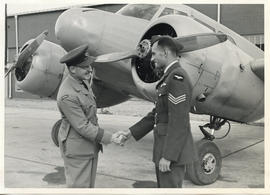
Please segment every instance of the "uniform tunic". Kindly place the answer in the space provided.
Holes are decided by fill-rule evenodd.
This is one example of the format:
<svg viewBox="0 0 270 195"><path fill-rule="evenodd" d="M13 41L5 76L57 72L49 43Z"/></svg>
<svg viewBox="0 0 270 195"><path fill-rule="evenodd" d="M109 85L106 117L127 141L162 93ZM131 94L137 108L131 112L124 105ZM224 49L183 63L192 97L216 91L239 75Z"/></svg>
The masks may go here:
<svg viewBox="0 0 270 195"><path fill-rule="evenodd" d="M94 187L97 166L98 152L102 147L101 143L109 143L111 135L99 127L96 113L97 111L95 99L94 95L89 85L85 82L89 90L84 87L83 84L73 78L69 74L60 87L57 98L57 104L62 116L62 120L59 132L59 142L61 154L64 160L65 168L66 182L68 187Z"/></svg>
<svg viewBox="0 0 270 195"><path fill-rule="evenodd" d="M157 100L155 108L144 118L130 128L131 133L136 140L139 140L152 130L154 129L153 161L155 164L158 183L158 187L181 187L184 174L178 174L179 170L183 172L184 170L183 166L192 162L197 159L197 155L194 144L190 128L190 120L189 116L192 88L187 74L184 69L181 68L178 62L175 62L164 74L164 75L158 83L156 87L157 91ZM171 161L171 172L162 173L158 170L159 162L161 158Z"/></svg>

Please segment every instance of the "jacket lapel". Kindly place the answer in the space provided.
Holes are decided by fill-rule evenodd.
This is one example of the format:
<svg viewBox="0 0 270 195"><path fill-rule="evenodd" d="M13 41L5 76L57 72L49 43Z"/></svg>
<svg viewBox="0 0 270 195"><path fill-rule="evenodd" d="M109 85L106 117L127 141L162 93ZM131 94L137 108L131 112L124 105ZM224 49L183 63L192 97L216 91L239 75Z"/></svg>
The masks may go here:
<svg viewBox="0 0 270 195"><path fill-rule="evenodd" d="M86 90L85 87L78 81L71 76L69 74L68 76L70 86L74 88L75 91L80 92L80 91L84 94L88 94L87 88Z"/></svg>

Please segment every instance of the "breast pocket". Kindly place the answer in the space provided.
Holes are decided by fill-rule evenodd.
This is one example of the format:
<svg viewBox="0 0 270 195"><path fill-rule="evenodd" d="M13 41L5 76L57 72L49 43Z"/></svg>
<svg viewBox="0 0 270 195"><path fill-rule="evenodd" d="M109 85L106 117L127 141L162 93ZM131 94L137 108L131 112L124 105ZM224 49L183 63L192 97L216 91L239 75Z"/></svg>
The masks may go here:
<svg viewBox="0 0 270 195"><path fill-rule="evenodd" d="M92 124L97 125L98 123L97 118L97 114L96 116L97 110L96 103L94 97L89 94L84 94L80 99L82 108L86 117Z"/></svg>
<svg viewBox="0 0 270 195"><path fill-rule="evenodd" d="M89 94L84 94L82 93L79 98L80 99L80 103L82 107L86 114L88 114L85 112L88 112L90 107L94 104L96 103L92 100L91 96L87 95Z"/></svg>

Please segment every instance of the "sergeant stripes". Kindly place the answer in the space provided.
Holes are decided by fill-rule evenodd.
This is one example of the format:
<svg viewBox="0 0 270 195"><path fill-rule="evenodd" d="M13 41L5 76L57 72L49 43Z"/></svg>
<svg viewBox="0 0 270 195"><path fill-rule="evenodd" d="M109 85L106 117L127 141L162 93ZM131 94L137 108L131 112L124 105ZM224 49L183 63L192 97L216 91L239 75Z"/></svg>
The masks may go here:
<svg viewBox="0 0 270 195"><path fill-rule="evenodd" d="M186 94L182 95L178 97L175 97L170 93L169 92L168 99L171 103L175 104L175 105L185 101L186 99Z"/></svg>

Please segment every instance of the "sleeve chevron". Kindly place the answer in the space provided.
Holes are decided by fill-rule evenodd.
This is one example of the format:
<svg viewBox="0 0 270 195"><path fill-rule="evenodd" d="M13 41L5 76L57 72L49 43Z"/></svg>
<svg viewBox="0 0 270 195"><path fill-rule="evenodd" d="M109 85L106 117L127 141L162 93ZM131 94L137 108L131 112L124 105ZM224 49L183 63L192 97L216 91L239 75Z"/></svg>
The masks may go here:
<svg viewBox="0 0 270 195"><path fill-rule="evenodd" d="M186 94L181 95L177 97L175 97L170 93L169 92L168 99L171 103L175 104L175 105L180 103L186 101Z"/></svg>

